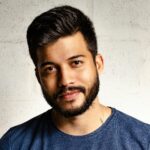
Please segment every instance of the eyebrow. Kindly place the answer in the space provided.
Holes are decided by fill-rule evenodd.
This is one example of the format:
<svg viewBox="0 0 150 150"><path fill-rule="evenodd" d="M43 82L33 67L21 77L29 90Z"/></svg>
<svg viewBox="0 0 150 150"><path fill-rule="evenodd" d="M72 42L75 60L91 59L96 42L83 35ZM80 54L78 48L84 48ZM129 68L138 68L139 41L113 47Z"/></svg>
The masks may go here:
<svg viewBox="0 0 150 150"><path fill-rule="evenodd" d="M77 56L73 56L69 58L67 59L70 60L81 57L86 57L83 55L75 55Z"/></svg>
<svg viewBox="0 0 150 150"><path fill-rule="evenodd" d="M46 62L45 62L41 64L40 65L41 68L47 65L54 65L54 63L49 61L48 61Z"/></svg>
<svg viewBox="0 0 150 150"><path fill-rule="evenodd" d="M41 68L47 65L55 65L55 63L48 61L45 62L41 64L40 65ZM77 59L75 58L84 57L86 56L82 55L75 55L77 56L73 56L67 59L68 60Z"/></svg>

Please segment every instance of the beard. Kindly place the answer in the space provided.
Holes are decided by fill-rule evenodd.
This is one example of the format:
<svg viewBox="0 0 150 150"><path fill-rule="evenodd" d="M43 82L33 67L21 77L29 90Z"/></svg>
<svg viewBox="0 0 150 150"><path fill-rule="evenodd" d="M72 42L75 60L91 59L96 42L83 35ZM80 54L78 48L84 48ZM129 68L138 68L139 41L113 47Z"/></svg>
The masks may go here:
<svg viewBox="0 0 150 150"><path fill-rule="evenodd" d="M56 94L51 95L41 87L42 88L42 92L44 97L49 105L57 112L63 116L67 118L72 117L78 116L79 115L83 113L87 110L89 109L89 108L92 104L98 94L100 81L99 80L98 73L97 73L93 83L89 89L90 90L86 91L85 87L81 86L75 86L65 87L63 86L58 89L55 93ZM82 105L76 108L70 109L65 109L60 106L59 106L58 102L59 103L58 97L64 92L69 91L74 91L72 90L76 90L84 94L85 95L85 99Z"/></svg>

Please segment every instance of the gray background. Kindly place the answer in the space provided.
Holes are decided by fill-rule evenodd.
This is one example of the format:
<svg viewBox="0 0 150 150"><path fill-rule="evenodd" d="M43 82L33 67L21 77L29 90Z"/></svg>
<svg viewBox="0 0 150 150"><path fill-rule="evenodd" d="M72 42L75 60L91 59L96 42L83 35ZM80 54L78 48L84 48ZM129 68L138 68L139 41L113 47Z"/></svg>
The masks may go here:
<svg viewBox="0 0 150 150"><path fill-rule="evenodd" d="M26 29L33 19L34 17L51 8L63 4L68 4L76 7L82 10L91 18L95 26L97 34L99 46L99 52L104 56L105 68L102 76L101 77L101 90L99 95L103 104L114 107L145 122L150 123L150 46L150 0L71 0L23 0L0 0L0 137L9 128L15 125L23 122L49 109L49 107L42 96L40 89L40 87L37 82L34 73L34 67L28 53L28 48L26 42Z"/></svg>

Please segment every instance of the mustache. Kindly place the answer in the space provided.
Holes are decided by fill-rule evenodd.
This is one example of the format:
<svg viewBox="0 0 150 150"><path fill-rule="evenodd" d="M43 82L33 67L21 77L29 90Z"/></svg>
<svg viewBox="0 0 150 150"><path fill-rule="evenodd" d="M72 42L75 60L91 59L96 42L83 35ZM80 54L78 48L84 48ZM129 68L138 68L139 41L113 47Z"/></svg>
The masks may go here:
<svg viewBox="0 0 150 150"><path fill-rule="evenodd" d="M62 87L58 89L54 95L54 98L56 98L63 94L64 93L68 91L72 91L76 90L85 94L86 90L83 86L70 86L66 87Z"/></svg>

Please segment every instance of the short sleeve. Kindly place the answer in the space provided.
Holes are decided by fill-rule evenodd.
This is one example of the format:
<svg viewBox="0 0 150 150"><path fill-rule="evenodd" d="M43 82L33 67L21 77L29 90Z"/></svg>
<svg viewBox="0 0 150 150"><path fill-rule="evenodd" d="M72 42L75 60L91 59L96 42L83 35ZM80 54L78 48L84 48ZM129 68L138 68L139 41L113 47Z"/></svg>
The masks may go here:
<svg viewBox="0 0 150 150"><path fill-rule="evenodd" d="M10 150L11 149L10 146L11 130L8 130L2 137L0 140L0 150Z"/></svg>
<svg viewBox="0 0 150 150"><path fill-rule="evenodd" d="M149 150L150 150L150 144L149 142L148 149Z"/></svg>

